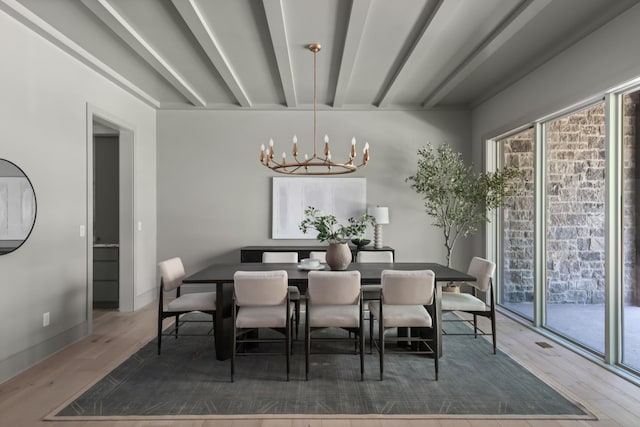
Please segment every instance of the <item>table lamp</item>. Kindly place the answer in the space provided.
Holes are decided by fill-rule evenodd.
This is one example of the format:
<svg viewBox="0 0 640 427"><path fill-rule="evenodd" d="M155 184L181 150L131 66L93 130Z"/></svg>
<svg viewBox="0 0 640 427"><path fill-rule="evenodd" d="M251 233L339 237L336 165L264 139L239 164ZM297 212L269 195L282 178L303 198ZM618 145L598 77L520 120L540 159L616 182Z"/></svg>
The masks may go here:
<svg viewBox="0 0 640 427"><path fill-rule="evenodd" d="M368 208L368 214L375 218L376 224L374 230L374 249L380 249L383 247L382 238L382 224L389 224L389 212L388 207L382 207L378 206L374 207Z"/></svg>

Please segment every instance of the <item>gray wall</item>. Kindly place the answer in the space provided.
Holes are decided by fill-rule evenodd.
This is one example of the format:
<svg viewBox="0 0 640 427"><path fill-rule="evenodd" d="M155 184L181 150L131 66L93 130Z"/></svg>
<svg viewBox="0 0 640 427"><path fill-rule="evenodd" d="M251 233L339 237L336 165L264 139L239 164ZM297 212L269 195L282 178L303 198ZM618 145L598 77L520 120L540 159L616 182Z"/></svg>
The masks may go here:
<svg viewBox="0 0 640 427"><path fill-rule="evenodd" d="M90 165L87 161L91 136L87 134L91 123L87 121L87 113L90 106L122 119L135 128L136 176L132 184L135 188L136 219L145 223L145 229L137 234L135 246L136 282L131 291L140 305L152 300L147 294L156 295L155 236L155 162L156 118L155 111L59 49L5 13L0 11L0 51L3 57L0 72L0 120L2 131L0 156L18 164L29 177L33 185L38 205L35 226L28 240L18 250L0 257L0 360L0 383L86 335L90 331L91 318L89 277L91 224L87 182ZM46 311L50 313L50 325L43 328L43 315ZM85 226L86 236L80 237L80 226Z"/></svg>
<svg viewBox="0 0 640 427"><path fill-rule="evenodd" d="M312 152L313 111L290 111L284 112L158 111L158 258L162 259L174 256L182 257L189 272L212 261L239 261L239 248L246 245L322 244L314 240L271 240L271 178L276 174L259 164L259 147L273 136L277 152L290 151L292 134L297 134L301 153ZM366 139L371 145L371 160L368 166L349 176L367 178L367 205L389 206L391 224L383 226L383 242L396 249L396 258L401 261L445 261L441 231L433 227L423 207L421 198L404 180L415 172L418 149L428 141L438 144L445 141L469 157L469 114L461 111L407 112L319 111L318 116L319 135L329 134L334 161L347 153L352 135L357 138L360 149ZM463 268L470 260L461 243L453 265Z"/></svg>
<svg viewBox="0 0 640 427"><path fill-rule="evenodd" d="M640 77L640 24L640 4L632 8L549 61L527 76L473 110L472 114L473 154L476 159L482 158L482 140L527 123L601 93L606 90L618 86L626 81Z"/></svg>

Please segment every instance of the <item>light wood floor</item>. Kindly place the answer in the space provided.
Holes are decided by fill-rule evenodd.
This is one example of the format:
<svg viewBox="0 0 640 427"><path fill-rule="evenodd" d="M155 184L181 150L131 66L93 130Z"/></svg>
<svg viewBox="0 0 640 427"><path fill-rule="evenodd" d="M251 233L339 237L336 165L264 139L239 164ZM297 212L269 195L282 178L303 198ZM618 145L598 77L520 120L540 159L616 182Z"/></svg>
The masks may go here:
<svg viewBox="0 0 640 427"><path fill-rule="evenodd" d="M598 417L599 421L542 420L440 419L420 420L384 418L358 419L267 419L131 421L42 421L42 418L82 389L104 375L119 364L154 336L156 309L154 304L135 313L99 312L94 313L94 335L57 354L0 386L0 427L33 426L59 427L64 426L111 426L246 427L366 427L426 426L471 427L500 426L516 427L551 426L557 427L584 426L640 426L640 388L570 351L549 341L532 331L503 316L498 319L498 347L562 392L582 403ZM537 345L535 341L546 341L552 344L552 348L545 349Z"/></svg>

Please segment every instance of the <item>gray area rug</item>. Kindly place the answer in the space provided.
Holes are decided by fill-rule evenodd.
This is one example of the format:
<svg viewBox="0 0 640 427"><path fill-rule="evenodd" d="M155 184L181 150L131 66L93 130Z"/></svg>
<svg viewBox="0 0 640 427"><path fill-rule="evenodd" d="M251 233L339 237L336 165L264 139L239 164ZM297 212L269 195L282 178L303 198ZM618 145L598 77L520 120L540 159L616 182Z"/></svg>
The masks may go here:
<svg viewBox="0 0 640 427"><path fill-rule="evenodd" d="M291 380L286 383L284 356L249 356L237 358L235 382L230 382L229 361L216 361L211 337L183 337L177 340L165 337L161 356L156 355L156 339L152 341L54 415L53 419L75 419L99 417L152 417L255 415L397 415L442 416L485 416L574 419L595 419L592 415L580 405L566 398L502 352L493 356L490 345L485 339L469 337L443 337L444 354L440 361L439 381L434 381L433 360L425 356L401 354L385 354L385 380L379 382L378 353L365 355L365 382L360 381L359 358L356 354L311 354L311 380L304 381L304 340L301 332L291 360ZM323 350L329 346L348 351L353 347L337 348L343 344L323 343ZM332 330L325 333L343 333Z"/></svg>

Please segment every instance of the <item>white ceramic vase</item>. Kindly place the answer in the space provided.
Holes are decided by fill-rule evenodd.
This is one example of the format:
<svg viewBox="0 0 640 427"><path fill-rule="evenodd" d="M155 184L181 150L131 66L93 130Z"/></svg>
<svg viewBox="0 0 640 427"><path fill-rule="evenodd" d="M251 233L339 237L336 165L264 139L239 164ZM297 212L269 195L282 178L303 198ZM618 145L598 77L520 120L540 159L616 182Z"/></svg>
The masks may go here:
<svg viewBox="0 0 640 427"><path fill-rule="evenodd" d="M348 267L351 262L352 258L352 254L350 249L347 243L332 243L327 247L326 254L326 262L332 270L344 270Z"/></svg>

